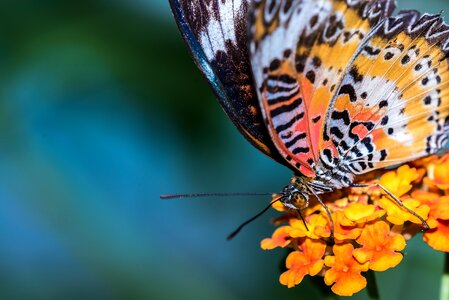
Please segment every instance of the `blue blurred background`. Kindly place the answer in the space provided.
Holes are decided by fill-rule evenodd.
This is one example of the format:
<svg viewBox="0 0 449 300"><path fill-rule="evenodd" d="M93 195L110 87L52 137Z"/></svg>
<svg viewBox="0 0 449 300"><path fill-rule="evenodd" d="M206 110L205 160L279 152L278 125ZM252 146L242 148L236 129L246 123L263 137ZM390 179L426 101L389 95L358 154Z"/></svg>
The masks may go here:
<svg viewBox="0 0 449 300"><path fill-rule="evenodd" d="M159 200L159 194L190 192L276 192L289 180L290 172L261 154L242 138L223 113L189 56L173 20L166 0L81 0L77 2L49 0L1 1L0 11L0 299L274 299L321 299L321 293L307 280L298 288L288 289L277 283L284 251L263 252L258 245L260 241L274 230L268 219L276 215L273 211L256 221L230 243L224 238L238 224L262 208L269 201L264 197L209 198L166 201ZM431 250L417 237L411 244L401 266L378 275L382 297L386 299L437 299L443 257ZM449 8L448 2L429 0L424 3L416 1L399 1L400 6L435 12ZM366 299L365 291L353 299Z"/></svg>

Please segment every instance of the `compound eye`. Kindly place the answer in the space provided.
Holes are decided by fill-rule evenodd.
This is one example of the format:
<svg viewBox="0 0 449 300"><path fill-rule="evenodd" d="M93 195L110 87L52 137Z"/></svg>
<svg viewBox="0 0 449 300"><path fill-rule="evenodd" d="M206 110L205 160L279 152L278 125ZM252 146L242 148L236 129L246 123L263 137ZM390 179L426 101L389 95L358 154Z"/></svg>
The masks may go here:
<svg viewBox="0 0 449 300"><path fill-rule="evenodd" d="M306 208L308 203L307 204L307 200L299 193L296 193L292 195L291 201L292 203L296 208L301 210Z"/></svg>

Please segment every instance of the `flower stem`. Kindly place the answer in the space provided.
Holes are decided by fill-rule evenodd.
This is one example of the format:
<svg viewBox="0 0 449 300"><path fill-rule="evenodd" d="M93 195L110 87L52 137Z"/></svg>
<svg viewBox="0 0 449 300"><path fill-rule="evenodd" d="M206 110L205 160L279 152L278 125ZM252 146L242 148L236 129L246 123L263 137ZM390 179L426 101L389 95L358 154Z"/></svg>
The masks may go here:
<svg viewBox="0 0 449 300"><path fill-rule="evenodd" d="M441 281L440 298L440 300L444 300L449 299L449 253L445 253L444 265L444 269Z"/></svg>
<svg viewBox="0 0 449 300"><path fill-rule="evenodd" d="M379 300L380 298L378 290L378 288L374 272L375 271L369 270L368 271L366 274L367 282L367 292L370 300Z"/></svg>

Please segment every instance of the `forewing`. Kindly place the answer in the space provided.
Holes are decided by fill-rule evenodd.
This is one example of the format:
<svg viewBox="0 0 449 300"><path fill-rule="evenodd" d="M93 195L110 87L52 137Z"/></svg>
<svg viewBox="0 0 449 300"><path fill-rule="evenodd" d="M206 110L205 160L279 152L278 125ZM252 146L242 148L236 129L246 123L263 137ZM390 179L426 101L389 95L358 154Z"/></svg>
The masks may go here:
<svg viewBox="0 0 449 300"><path fill-rule="evenodd" d="M253 83L248 55L247 38L248 0L170 0L171 8L181 33L193 56L198 67L207 79L224 111L239 130L253 145L267 155L282 163L286 162L278 154L263 123L259 106Z"/></svg>
<svg viewBox="0 0 449 300"><path fill-rule="evenodd" d="M325 133L323 123L332 100L332 97L343 78L349 65L374 28L394 10L394 1L387 0L373 1L334 0L270 1L258 0L252 6L250 14L250 59L264 118L271 136L277 148L287 161L305 176L314 177L322 152L328 145L322 143L322 138ZM333 156L337 155L335 148L331 147Z"/></svg>
<svg viewBox="0 0 449 300"><path fill-rule="evenodd" d="M389 18L374 32L361 51L351 64L336 94L326 120L327 132L337 152L339 161L344 163L353 174L361 174L373 169L395 165L434 153L446 144L449 127L449 64L447 59L449 50L449 27L445 25L440 15L421 15L415 11L403 11L393 18Z"/></svg>

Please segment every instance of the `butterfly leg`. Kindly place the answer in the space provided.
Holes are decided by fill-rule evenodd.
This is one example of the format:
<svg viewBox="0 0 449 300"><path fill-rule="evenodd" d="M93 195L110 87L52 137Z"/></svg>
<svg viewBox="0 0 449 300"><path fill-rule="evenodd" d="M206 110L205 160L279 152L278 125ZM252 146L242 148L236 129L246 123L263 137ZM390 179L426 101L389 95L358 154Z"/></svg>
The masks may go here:
<svg viewBox="0 0 449 300"><path fill-rule="evenodd" d="M309 230L309 229L307 225L306 221L303 216L301 212L301 210L297 210L299 216L301 220L302 220L305 227L308 232Z"/></svg>
<svg viewBox="0 0 449 300"><path fill-rule="evenodd" d="M368 184L354 184L356 183L351 184L351 187L357 187L364 188L373 186L377 186L378 187L392 199L402 208L411 214L416 217L421 221L423 226L426 231L430 228L427 222L420 216L415 212L404 205L402 201L398 198L385 187L379 183L377 181L376 183Z"/></svg>
<svg viewBox="0 0 449 300"><path fill-rule="evenodd" d="M329 210L329 209L322 200L315 192L313 189L308 186L307 185L307 189L315 196L318 201L323 207L325 210L329 218L331 229L331 233L330 237L332 241L334 237L334 224L333 219Z"/></svg>

